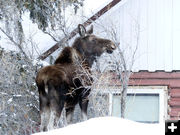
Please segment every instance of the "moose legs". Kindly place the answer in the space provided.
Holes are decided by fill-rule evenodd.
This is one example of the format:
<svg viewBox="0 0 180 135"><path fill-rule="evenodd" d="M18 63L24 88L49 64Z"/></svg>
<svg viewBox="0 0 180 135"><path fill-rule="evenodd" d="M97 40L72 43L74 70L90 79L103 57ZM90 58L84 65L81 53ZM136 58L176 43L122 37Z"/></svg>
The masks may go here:
<svg viewBox="0 0 180 135"><path fill-rule="evenodd" d="M64 101L63 100L59 100L58 102L55 100L51 100L50 103L51 101L50 105L50 109L51 111L50 118L48 127L49 129L47 130L53 129L58 127L59 120L64 106Z"/></svg>
<svg viewBox="0 0 180 135"><path fill-rule="evenodd" d="M83 121L87 120L87 113L88 101L90 101L86 98L80 98L79 100L79 104L81 111L81 118ZM71 124L73 119L73 117L75 106L77 104L72 104L71 106L66 108L66 116L67 124Z"/></svg>
<svg viewBox="0 0 180 135"><path fill-rule="evenodd" d="M58 124L61 114L62 111L64 106L64 101L56 102L55 100L51 100L45 103L42 103L42 100L40 100L40 110L41 124L40 129L41 131L45 131L53 129L58 127Z"/></svg>
<svg viewBox="0 0 180 135"><path fill-rule="evenodd" d="M54 87L52 85L48 85L48 94L44 89L40 89L40 87L38 87L39 91L40 108L41 122L40 130L42 131L46 131L58 127L58 123L61 115L62 110L63 110L65 99L65 94L63 92L65 88L64 86ZM60 91L62 92L59 92Z"/></svg>
<svg viewBox="0 0 180 135"><path fill-rule="evenodd" d="M83 98L81 99L80 99L79 103L81 110L81 118L83 121L87 120L87 109L89 100L86 98L85 99Z"/></svg>
<svg viewBox="0 0 180 135"><path fill-rule="evenodd" d="M40 94L40 98L39 96L40 104L40 121L41 119L40 131L47 131L48 129L48 127L47 127L49 123L50 115L50 110L48 101L45 94L44 96L41 92Z"/></svg>
<svg viewBox="0 0 180 135"><path fill-rule="evenodd" d="M90 89L80 88L82 89L77 89L77 91L75 91L79 94L72 96L74 97L69 97L69 96L65 99L67 99L66 102L67 103L66 106L66 119L68 124L71 124L73 119L74 110L77 103L79 103L79 104L81 111L81 120L83 121L87 120L87 111L89 99L88 98L90 91Z"/></svg>
<svg viewBox="0 0 180 135"><path fill-rule="evenodd" d="M41 123L40 127L40 131L47 131L48 129L48 127L47 127L49 123L50 115L50 109L47 107L40 105L41 106L40 109L40 119ZM41 104L41 101L40 102Z"/></svg>
<svg viewBox="0 0 180 135"><path fill-rule="evenodd" d="M89 101L88 97L90 92L90 89L83 89L83 93L82 91L81 96L79 100L79 105L81 109L81 118L83 121L87 120L87 110Z"/></svg>
<svg viewBox="0 0 180 135"><path fill-rule="evenodd" d="M47 94L46 94L44 85L38 85L39 96L40 112L40 119L41 123L40 128L41 131L47 131L48 129L47 127L49 122L50 116L50 112L48 99Z"/></svg>
<svg viewBox="0 0 180 135"><path fill-rule="evenodd" d="M75 105L67 108L66 109L66 118L67 124L71 124L73 119L73 115L75 107Z"/></svg>

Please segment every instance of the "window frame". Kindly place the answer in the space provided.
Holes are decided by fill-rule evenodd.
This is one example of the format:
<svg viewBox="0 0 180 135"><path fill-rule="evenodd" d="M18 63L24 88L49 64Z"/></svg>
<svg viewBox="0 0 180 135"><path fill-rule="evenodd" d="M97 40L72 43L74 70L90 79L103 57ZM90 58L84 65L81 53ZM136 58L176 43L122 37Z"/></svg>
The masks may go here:
<svg viewBox="0 0 180 135"><path fill-rule="evenodd" d="M128 94L158 94L159 96L159 123L164 123L168 116L167 113L168 103L167 105L168 97L168 90L166 86L155 87L155 86L150 87L146 86L148 87L132 87L128 88L127 93ZM104 93L109 94L109 115L112 116L113 102L112 104L113 100L113 95L118 94L120 95L121 94L119 89L117 88L115 89L111 89L110 87L110 91L112 92L106 92Z"/></svg>

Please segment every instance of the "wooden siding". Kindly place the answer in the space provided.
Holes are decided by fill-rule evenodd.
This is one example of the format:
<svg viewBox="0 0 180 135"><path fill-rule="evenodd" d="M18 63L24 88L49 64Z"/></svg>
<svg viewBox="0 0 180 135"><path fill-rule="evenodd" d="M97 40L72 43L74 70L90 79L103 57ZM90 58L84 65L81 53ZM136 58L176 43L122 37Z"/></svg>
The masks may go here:
<svg viewBox="0 0 180 135"><path fill-rule="evenodd" d="M156 71L158 72L142 72L132 73L130 80L129 85L138 86L168 86L168 91L169 95L168 104L169 105L168 114L170 117L170 119L174 119L175 120L180 119L180 72L173 72L169 73L161 71Z"/></svg>
<svg viewBox="0 0 180 135"><path fill-rule="evenodd" d="M180 119L180 71L176 72L170 72L158 71L154 72L142 71L143 72L138 72L132 73L129 82L129 86L167 86L168 88L168 97L169 97L167 102L169 107L167 109L168 114L172 120L176 120ZM119 81L116 78L116 74L114 73L110 73L112 74L108 76L112 76L110 80L109 85L121 85Z"/></svg>

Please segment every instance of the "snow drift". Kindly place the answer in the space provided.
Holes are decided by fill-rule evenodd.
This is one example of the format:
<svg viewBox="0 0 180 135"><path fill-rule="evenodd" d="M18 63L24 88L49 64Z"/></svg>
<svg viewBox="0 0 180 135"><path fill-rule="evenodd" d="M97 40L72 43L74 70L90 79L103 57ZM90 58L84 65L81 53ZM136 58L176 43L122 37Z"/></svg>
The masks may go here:
<svg viewBox="0 0 180 135"><path fill-rule="evenodd" d="M140 123L124 119L115 117L102 117L98 118L94 118L87 121L71 125L68 126L63 128L52 130L48 132L39 133L33 134L36 135L70 135L74 134L83 135L164 135L165 133L165 128L164 124L148 124Z"/></svg>

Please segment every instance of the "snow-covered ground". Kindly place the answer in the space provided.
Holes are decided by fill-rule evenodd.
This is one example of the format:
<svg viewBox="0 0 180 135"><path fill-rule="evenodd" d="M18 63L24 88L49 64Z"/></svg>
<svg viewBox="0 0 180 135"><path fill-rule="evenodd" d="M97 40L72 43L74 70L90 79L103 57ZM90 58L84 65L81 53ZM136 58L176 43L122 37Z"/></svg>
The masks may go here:
<svg viewBox="0 0 180 135"><path fill-rule="evenodd" d="M87 121L71 125L68 126L63 128L52 130L48 132L39 133L33 134L36 135L70 135L74 134L83 135L164 135L165 133L165 125L163 124L145 124L132 121L115 117L101 117L99 118L94 118Z"/></svg>

